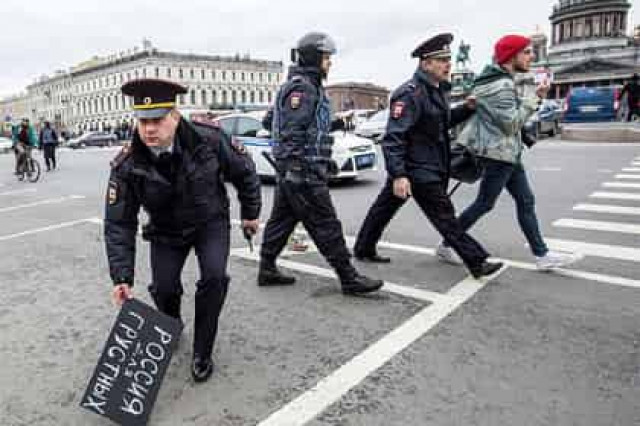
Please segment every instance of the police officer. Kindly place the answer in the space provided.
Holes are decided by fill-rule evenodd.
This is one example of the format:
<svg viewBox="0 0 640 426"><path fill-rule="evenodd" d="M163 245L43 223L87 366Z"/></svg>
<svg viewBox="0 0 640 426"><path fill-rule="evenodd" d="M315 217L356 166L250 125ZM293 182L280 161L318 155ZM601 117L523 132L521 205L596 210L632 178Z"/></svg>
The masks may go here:
<svg viewBox="0 0 640 426"><path fill-rule="evenodd" d="M133 97L133 108L138 121L130 147L122 150L113 161L108 186L104 230L111 277L114 283L113 296L117 304L132 296L136 239L140 206L145 209L149 219L143 230L143 238L150 241L150 257L152 280L149 290L158 310L180 320L182 287L181 272L189 252L194 248L200 271L200 280L196 283L192 376L198 382L207 380L213 372L212 350L217 331L218 318L226 297L229 281L226 271L230 241L229 201L223 179L228 178L237 189L241 207L242 226L249 232L256 233L261 205L260 187L253 163L240 146L234 146L220 130L186 121L175 108L175 96L186 92L185 88L172 82L154 79L139 79L122 85L123 94Z"/></svg>
<svg viewBox="0 0 640 426"><path fill-rule="evenodd" d="M414 197L419 206L438 231L460 256L471 273L476 278L492 274L502 267L502 263L487 263L488 254L474 239L464 232L455 218L454 208L446 192L449 179L450 143L449 131L450 127L466 119L473 113L474 103L470 100L461 108L451 111L447 91L451 65L450 45L454 37L450 34L440 34L424 42L413 51L412 56L419 59L419 66L412 79L402 85L392 94L389 119L386 132L382 142L387 170L389 177L383 189L370 209L359 233L354 249L356 258L377 263L388 263L390 259L377 255L376 245L389 221L410 196Z"/></svg>
<svg viewBox="0 0 640 426"><path fill-rule="evenodd" d="M344 294L360 294L378 290L384 283L380 280L374 280L359 274L351 264L350 257L330 195L327 182L330 174L337 172L335 164L331 158L332 148L330 104L322 84L331 66L331 56L337 50L333 41L327 34L313 32L301 38L292 53L292 60L297 61L297 65L291 67L287 82L280 88L271 115L271 123L264 123L272 132L276 141L273 151L277 170L277 183L272 213L264 231L258 280L259 286L290 285L294 283L294 278L279 271L276 266L276 259L285 246L297 223L302 222L320 251L338 274Z"/></svg>

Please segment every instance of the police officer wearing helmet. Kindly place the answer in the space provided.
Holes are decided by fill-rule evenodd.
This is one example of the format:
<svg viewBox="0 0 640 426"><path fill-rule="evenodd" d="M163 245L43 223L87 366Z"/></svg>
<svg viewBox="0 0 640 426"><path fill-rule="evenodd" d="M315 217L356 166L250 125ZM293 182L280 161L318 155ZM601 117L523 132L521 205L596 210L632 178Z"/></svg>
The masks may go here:
<svg viewBox="0 0 640 426"><path fill-rule="evenodd" d="M195 381L206 381L213 372L212 350L217 331L219 315L226 297L229 281L226 271L230 241L229 200L223 183L226 176L238 190L243 227L254 234L257 230L261 201L260 187L254 164L241 147L233 145L220 129L186 121L175 108L175 96L186 92L185 88L172 82L154 79L139 79L122 85L123 94L133 97L133 108L138 121L130 147L124 148L114 159L108 185L104 232L111 277L114 283L113 296L117 304L132 296L138 215L141 206L146 212L149 220L143 228L143 238L150 242L150 259L152 279L149 291L158 309L176 319L181 319L181 297L183 292L181 274L186 258L193 247L197 258L201 278L196 284L192 375Z"/></svg>
<svg viewBox="0 0 640 426"><path fill-rule="evenodd" d="M259 286L292 285L296 279L279 271L276 266L276 259L285 246L297 223L302 222L321 253L336 271L344 294L360 294L378 290L384 283L380 280L374 280L359 274L351 264L350 257L342 232L342 228L331 199L327 182L330 174L336 172L336 166L331 157L333 140L330 134L332 129L330 104L322 84L331 66L331 57L336 51L335 43L327 34L312 32L300 39L291 56L298 63L290 68L288 79L279 90L272 112L264 125L271 129L276 142L273 149L277 171L277 184L272 213L264 231L258 280Z"/></svg>
<svg viewBox="0 0 640 426"><path fill-rule="evenodd" d="M424 42L412 52L412 57L418 58L419 64L413 78L402 85L392 94L390 102L390 116L382 143L389 179L369 211L359 233L354 250L357 259L379 263L388 263L390 259L377 255L376 245L386 226L409 197L413 196L421 209L438 231L459 255L473 276L477 278L495 273L503 264L487 262L488 254L480 244L463 231L455 217L454 208L446 192L450 173L450 142L449 129L473 115L474 100L469 100L461 107L451 110L448 93L451 62L450 46L453 39L452 34L440 34Z"/></svg>

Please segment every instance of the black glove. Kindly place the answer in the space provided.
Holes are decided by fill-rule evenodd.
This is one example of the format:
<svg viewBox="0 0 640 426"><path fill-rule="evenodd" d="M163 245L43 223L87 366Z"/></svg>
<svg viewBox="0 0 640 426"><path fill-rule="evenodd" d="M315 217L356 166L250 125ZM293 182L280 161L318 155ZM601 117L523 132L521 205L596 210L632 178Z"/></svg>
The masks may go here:
<svg viewBox="0 0 640 426"><path fill-rule="evenodd" d="M523 144L529 148L529 149L533 147L537 142L537 140L528 132L523 128L521 131L521 136Z"/></svg>

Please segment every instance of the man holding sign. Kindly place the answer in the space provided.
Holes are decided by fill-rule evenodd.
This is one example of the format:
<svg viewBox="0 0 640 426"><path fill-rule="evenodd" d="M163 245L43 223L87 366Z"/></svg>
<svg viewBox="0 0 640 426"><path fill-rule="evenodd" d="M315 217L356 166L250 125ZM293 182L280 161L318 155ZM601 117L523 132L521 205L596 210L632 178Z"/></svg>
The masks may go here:
<svg viewBox="0 0 640 426"><path fill-rule="evenodd" d="M186 93L186 88L169 81L153 79L138 79L122 85L123 94L133 97L133 108L138 121L131 145L124 148L113 161L107 190L104 233L111 277L114 283L113 298L119 304L132 297L136 240L140 206L146 211L149 221L143 228L143 238L150 242L150 257L152 280L149 290L158 310L180 320L182 287L181 273L188 254L194 247L200 271L195 298L195 314L192 375L196 382L206 381L213 372L212 350L218 328L218 318L226 297L229 281L226 271L230 245L229 202L223 178L227 178L237 188L243 228L252 235L257 231L261 200L259 181L252 161L242 146L231 143L221 130L201 124L187 122L175 108L176 95Z"/></svg>

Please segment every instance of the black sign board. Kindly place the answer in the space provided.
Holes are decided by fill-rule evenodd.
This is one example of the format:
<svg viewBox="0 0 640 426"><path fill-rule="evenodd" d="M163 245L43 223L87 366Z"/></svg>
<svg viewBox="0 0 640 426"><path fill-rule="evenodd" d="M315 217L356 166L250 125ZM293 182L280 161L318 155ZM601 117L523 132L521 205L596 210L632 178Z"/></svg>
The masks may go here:
<svg viewBox="0 0 640 426"><path fill-rule="evenodd" d="M146 425L166 371L178 342L183 326L181 322L160 312L138 300L130 299L124 303L107 340L106 344L80 405L84 408L108 418L124 426L133 426Z"/></svg>

